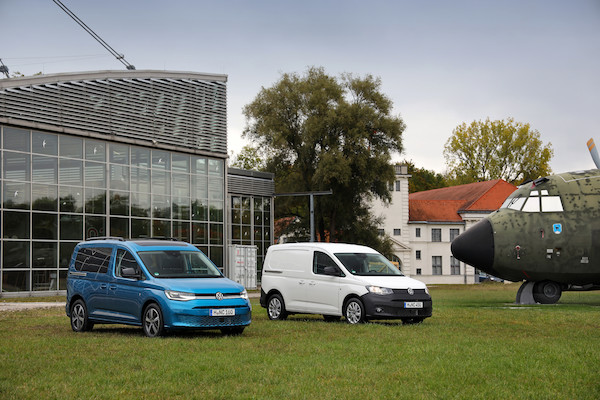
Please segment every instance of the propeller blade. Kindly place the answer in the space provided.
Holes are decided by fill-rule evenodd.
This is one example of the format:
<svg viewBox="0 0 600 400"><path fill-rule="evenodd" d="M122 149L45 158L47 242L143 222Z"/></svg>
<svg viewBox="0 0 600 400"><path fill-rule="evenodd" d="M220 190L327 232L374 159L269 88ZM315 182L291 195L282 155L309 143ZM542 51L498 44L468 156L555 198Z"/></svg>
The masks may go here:
<svg viewBox="0 0 600 400"><path fill-rule="evenodd" d="M600 157L598 151L598 150L595 145L594 140L591 138L592 139L588 140L587 145L593 160L597 168L600 169Z"/></svg>

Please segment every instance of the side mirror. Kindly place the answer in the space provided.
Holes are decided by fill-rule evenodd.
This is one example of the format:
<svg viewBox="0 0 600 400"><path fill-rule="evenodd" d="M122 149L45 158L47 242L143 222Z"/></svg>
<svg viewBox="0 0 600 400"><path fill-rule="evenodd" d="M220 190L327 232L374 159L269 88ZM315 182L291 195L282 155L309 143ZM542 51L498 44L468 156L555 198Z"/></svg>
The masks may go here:
<svg viewBox="0 0 600 400"><path fill-rule="evenodd" d="M326 266L323 270L324 274L330 276L341 276L341 272L339 269L339 268L332 266Z"/></svg>
<svg viewBox="0 0 600 400"><path fill-rule="evenodd" d="M121 270L121 275L123 278L136 279L141 279L141 271L135 269L130 267L126 267Z"/></svg>

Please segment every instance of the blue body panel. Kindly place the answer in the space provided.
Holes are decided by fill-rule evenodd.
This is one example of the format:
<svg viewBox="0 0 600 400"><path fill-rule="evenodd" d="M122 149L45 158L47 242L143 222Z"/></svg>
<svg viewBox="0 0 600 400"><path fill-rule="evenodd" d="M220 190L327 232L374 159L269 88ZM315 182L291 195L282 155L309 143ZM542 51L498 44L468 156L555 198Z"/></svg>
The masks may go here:
<svg viewBox="0 0 600 400"><path fill-rule="evenodd" d="M141 326L143 310L148 303L158 303L163 315L165 329L187 328L223 328L249 325L251 321L251 306L249 300L239 295L245 290L243 286L224 277L212 278L158 278L151 276L136 251L173 250L167 241L163 246L141 246L133 242L102 240L104 241L80 243L75 247L70 264L67 282L67 296L66 313L70 316L70 307L74 300L80 298L85 302L90 322L95 323L120 323ZM93 247L113 248L107 273L84 272L75 270L76 254L82 246ZM120 277L115 275L115 255L118 249L127 250L141 267L143 276L140 280ZM165 291L175 291L195 294L196 298L188 301L172 300L166 296ZM234 308L233 315L219 316L211 316L211 310L222 310ZM176 250L199 251L196 247L178 242ZM224 298L218 301L216 292L222 293Z"/></svg>

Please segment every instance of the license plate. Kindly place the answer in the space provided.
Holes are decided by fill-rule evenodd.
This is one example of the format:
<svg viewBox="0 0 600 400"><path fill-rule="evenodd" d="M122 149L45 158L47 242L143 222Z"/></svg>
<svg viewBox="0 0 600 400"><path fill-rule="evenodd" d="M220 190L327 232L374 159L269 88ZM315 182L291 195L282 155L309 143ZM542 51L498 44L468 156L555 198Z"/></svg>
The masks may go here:
<svg viewBox="0 0 600 400"><path fill-rule="evenodd" d="M227 308L229 309L210 309L209 315L212 316L231 316L235 315L235 309L231 308Z"/></svg>
<svg viewBox="0 0 600 400"><path fill-rule="evenodd" d="M405 308L423 308L423 302L405 302L404 305Z"/></svg>

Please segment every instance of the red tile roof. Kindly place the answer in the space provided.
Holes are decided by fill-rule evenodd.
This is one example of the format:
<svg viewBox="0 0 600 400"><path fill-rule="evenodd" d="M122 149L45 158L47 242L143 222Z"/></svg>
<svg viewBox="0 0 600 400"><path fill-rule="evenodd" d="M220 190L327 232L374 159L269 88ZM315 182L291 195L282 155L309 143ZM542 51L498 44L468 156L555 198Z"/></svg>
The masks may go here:
<svg viewBox="0 0 600 400"><path fill-rule="evenodd" d="M490 181L480 182L414 193L409 195L409 221L450 222L459 222L463 219L458 215L462 212L490 212L499 208L507 197L515 190L515 186L503 180L499 179Z"/></svg>

